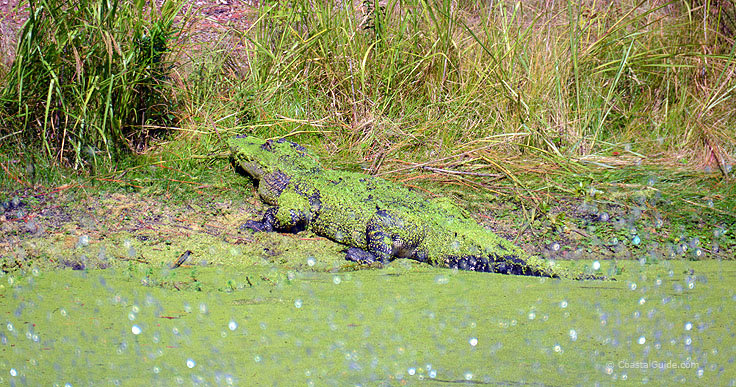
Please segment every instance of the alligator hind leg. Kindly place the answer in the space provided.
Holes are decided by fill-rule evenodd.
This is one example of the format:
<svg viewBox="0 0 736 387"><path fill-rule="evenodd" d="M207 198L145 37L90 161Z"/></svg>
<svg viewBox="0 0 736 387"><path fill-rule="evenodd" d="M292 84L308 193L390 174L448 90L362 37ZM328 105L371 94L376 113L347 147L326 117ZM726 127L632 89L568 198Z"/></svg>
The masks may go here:
<svg viewBox="0 0 736 387"><path fill-rule="evenodd" d="M416 251L417 247L424 237L424 231L420 223L406 217L398 216L386 210L378 210L370 220L367 225L366 230L366 236L367 252L375 256L377 261L385 263L395 258L408 258L417 259L418 255Z"/></svg>
<svg viewBox="0 0 736 387"><path fill-rule="evenodd" d="M363 264L368 264L373 263L379 260L375 255L365 250L356 247L352 247L346 250L346 260Z"/></svg>
<svg viewBox="0 0 736 387"><path fill-rule="evenodd" d="M346 260L361 263L369 263L379 262L384 264L396 258L410 258L424 261L415 250L424 235L423 231L418 223L392 214L386 210L378 210L369 221L366 227L366 248L351 247L346 252Z"/></svg>
<svg viewBox="0 0 736 387"><path fill-rule="evenodd" d="M388 262L392 259L391 254L391 249L392 243L391 239L382 232L374 231L375 232L368 231L367 238L368 250L356 247L351 247L346 250L346 260L363 264L369 264L377 262L384 264Z"/></svg>

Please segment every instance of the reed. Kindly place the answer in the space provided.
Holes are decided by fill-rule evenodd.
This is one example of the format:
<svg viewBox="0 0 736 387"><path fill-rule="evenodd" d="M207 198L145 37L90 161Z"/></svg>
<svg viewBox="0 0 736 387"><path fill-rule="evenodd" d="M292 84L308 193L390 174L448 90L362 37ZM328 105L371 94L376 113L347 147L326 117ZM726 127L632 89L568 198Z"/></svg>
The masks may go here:
<svg viewBox="0 0 736 387"><path fill-rule="evenodd" d="M29 18L22 27L13 64L5 78L1 94L3 114L2 137L20 148L34 147L40 150L46 159L77 168L87 165L95 166L101 163L109 165L122 154L140 149L158 128L168 126L175 116L168 76L172 63L166 59L176 28L173 23L174 17L181 8L182 2L166 0L160 8L152 7L144 0L127 1L85 0L67 1L31 0Z"/></svg>

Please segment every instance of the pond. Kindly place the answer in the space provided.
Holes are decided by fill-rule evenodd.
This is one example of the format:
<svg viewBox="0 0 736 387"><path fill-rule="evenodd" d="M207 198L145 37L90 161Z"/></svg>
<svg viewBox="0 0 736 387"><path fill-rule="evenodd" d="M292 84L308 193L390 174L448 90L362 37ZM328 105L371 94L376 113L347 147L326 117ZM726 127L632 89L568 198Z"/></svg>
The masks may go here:
<svg viewBox="0 0 736 387"><path fill-rule="evenodd" d="M623 383L729 385L736 383L733 319L736 305L736 271L730 261L679 261L598 263L603 271L617 271L616 281L575 281L455 271L396 261L382 270L331 272L289 269L270 265L217 265L156 269L136 262L106 270L35 270L6 274L1 280L0 383L15 385L81 385L85 384L160 385L241 385L264 384L301 385L404 385L457 383L558 385Z"/></svg>

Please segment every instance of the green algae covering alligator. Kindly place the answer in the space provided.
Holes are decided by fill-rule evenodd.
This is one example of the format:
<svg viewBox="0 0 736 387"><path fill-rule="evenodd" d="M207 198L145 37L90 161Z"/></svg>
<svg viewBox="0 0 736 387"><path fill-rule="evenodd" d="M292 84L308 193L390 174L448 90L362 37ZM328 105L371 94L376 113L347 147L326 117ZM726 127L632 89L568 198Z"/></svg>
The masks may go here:
<svg viewBox="0 0 736 387"><path fill-rule="evenodd" d="M261 221L248 221L243 228L259 231L297 232L308 229L319 235L348 246L346 259L360 263L387 262L395 258L407 258L440 266L464 270L521 275L556 277L560 275L547 261L526 254L523 250L472 220L467 213L446 199L428 199L407 188L380 178L358 173L323 169L316 158L300 145L283 139L271 140L239 136L229 140L232 162L237 170L250 176L256 181L258 194L265 203L274 206L267 210Z"/></svg>

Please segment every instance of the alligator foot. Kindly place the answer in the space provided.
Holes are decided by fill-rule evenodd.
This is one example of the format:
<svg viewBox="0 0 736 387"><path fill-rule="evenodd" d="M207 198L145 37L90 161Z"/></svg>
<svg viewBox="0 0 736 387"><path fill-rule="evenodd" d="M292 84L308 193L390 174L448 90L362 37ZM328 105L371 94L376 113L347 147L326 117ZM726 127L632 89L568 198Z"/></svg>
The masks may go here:
<svg viewBox="0 0 736 387"><path fill-rule="evenodd" d="M250 220L245 223L239 227L242 230L250 230L256 232L269 232L274 231L273 227L270 223L263 221L256 221Z"/></svg>
<svg viewBox="0 0 736 387"><path fill-rule="evenodd" d="M270 232L275 231L276 218L275 215L277 210L273 207L266 210L261 220L259 221L250 220L245 223L239 227L242 230L251 230L255 232Z"/></svg>
<svg viewBox="0 0 736 387"><path fill-rule="evenodd" d="M351 247L345 251L346 253L346 260L362 264L370 264L381 261L377 256L365 250L355 247Z"/></svg>

